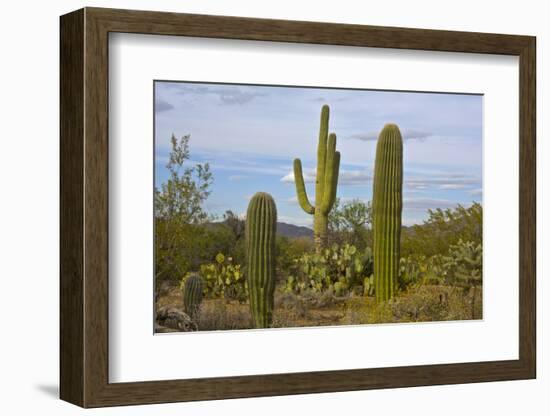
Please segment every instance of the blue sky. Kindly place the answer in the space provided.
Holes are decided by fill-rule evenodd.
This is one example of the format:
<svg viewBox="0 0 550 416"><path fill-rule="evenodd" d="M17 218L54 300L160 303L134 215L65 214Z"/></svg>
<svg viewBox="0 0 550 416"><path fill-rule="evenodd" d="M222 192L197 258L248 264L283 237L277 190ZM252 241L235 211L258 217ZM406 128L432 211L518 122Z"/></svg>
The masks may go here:
<svg viewBox="0 0 550 416"><path fill-rule="evenodd" d="M343 201L356 198L367 201L372 198L372 178L377 134L389 122L399 124L404 140L404 204L403 221L407 226L426 220L428 208L449 208L459 203L466 205L482 200L482 116L483 96L474 95L338 89L172 82L156 81L155 86L155 161L156 187L167 179L166 163L170 148L170 137L190 134L191 163L209 162L214 175L212 193L205 204L206 211L221 217L227 209L244 215L250 197L257 191L270 192L276 200L280 221L298 225L311 226L313 218L301 210L296 200L292 164L293 158L301 158L310 201L314 199L314 177L320 113L323 103L330 106L329 130L336 133L341 157L338 197Z"/></svg>

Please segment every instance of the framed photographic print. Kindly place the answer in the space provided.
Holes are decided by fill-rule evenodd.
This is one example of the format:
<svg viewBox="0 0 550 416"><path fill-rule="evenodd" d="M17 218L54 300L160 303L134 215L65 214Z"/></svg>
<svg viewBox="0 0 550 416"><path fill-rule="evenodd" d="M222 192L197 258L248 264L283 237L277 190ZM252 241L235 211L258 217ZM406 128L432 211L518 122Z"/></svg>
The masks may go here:
<svg viewBox="0 0 550 416"><path fill-rule="evenodd" d="M536 377L535 288L536 155L535 142L535 37L91 8L61 16L61 383L60 398L83 407L92 407L525 379Z"/></svg>

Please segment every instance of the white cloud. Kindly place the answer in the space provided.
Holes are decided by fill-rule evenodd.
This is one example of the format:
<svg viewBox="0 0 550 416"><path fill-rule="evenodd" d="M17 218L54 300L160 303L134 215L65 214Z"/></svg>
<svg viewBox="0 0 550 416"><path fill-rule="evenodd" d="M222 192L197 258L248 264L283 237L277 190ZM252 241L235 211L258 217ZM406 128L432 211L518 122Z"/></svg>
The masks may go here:
<svg viewBox="0 0 550 416"><path fill-rule="evenodd" d="M423 218L413 217L405 217L404 215L402 224L405 226L411 226L417 224L422 224L424 219Z"/></svg>
<svg viewBox="0 0 550 416"><path fill-rule="evenodd" d="M449 183L451 184L444 184L440 185L439 189L444 190L455 190L466 189L468 186L465 184L455 184Z"/></svg>
<svg viewBox="0 0 550 416"><path fill-rule="evenodd" d="M282 222L298 226L302 226L310 228L312 228L313 223L312 216L308 217L299 217L291 216L279 215L278 218L278 222Z"/></svg>
<svg viewBox="0 0 550 416"><path fill-rule="evenodd" d="M248 175L232 175L228 177L229 182L230 181L239 181L245 179L249 177Z"/></svg>
<svg viewBox="0 0 550 416"><path fill-rule="evenodd" d="M414 129L403 129L401 132L404 140L422 140L427 138L433 136L433 133L425 131ZM364 141L376 141L380 132L372 131L370 132L353 134L348 137L350 139L354 139Z"/></svg>
<svg viewBox="0 0 550 416"><path fill-rule="evenodd" d="M341 170L339 174L338 184L343 186L350 185L363 185L369 183L372 179L372 174L366 170ZM305 183L314 183L316 179L316 169L307 168L303 170L303 178ZM281 178L281 181L287 183L295 183L294 171L290 171L288 174Z"/></svg>
<svg viewBox="0 0 550 416"><path fill-rule="evenodd" d="M169 149L169 139L172 132L178 134L191 134L191 151L237 150L244 153L288 157L290 163L293 157L301 157L306 164L314 159L321 101L315 101L322 98L331 105L330 129L341 138L353 136L359 139L363 138L361 133L366 133L367 142L359 140L339 140L338 147L342 154L342 164L347 166L352 163L372 163L376 136L385 122L392 120L399 124L408 143L406 162L450 166L477 166L480 162L481 148L481 100L475 97L455 95L324 89L314 89L256 86L166 82L155 83L158 97L174 105L175 109L161 114L163 119L156 126L158 148ZM451 144L438 138L456 135ZM434 136L426 139L430 132Z"/></svg>
<svg viewBox="0 0 550 416"><path fill-rule="evenodd" d="M302 171L302 175L305 183L314 183L316 179L316 169L307 168L303 168ZM294 172L293 170L290 170L286 175L281 178L281 182L288 183L295 183L295 179Z"/></svg>
<svg viewBox="0 0 550 416"><path fill-rule="evenodd" d="M483 192L482 188L477 188L479 189L475 189L468 191L468 195L469 194L473 196L482 196L482 192Z"/></svg>
<svg viewBox="0 0 550 416"><path fill-rule="evenodd" d="M458 202L445 199L431 198L405 198L403 201L403 208L406 210L424 211L428 209L443 208L450 208L458 205Z"/></svg>
<svg viewBox="0 0 550 416"><path fill-rule="evenodd" d="M171 110L175 107L167 101L157 98L155 104L155 112L159 113L162 112Z"/></svg>
<svg viewBox="0 0 550 416"><path fill-rule="evenodd" d="M265 94L259 94L251 92L245 92L238 90L233 91L218 91L217 93L219 97L223 104L228 105L232 105L236 104L241 105L246 103L254 99L254 98Z"/></svg>
<svg viewBox="0 0 550 416"><path fill-rule="evenodd" d="M441 190L455 190L466 189L480 184L480 180L478 177L470 175L458 173L454 173L440 174L431 172L433 173L424 173L411 177L405 176L405 186L407 189L418 190L424 190L430 188L436 187Z"/></svg>
<svg viewBox="0 0 550 416"><path fill-rule="evenodd" d="M226 159L223 163L219 163L215 161L209 163L212 169L239 172L238 174L232 175L235 181L250 176L245 174L268 175L280 175L289 168L285 167L262 165L259 164L255 166L243 163L237 160L230 160Z"/></svg>
<svg viewBox="0 0 550 416"><path fill-rule="evenodd" d="M197 86L185 85L180 85L178 93L180 95L200 95L211 94L218 97L222 104L227 105L241 105L252 101L254 98L268 95L265 91L260 90L256 88L243 86L234 86L230 85L226 86L206 85Z"/></svg>
<svg viewBox="0 0 550 416"><path fill-rule="evenodd" d="M340 172L338 183L340 185L364 185L372 180L372 174L364 170L344 170Z"/></svg>

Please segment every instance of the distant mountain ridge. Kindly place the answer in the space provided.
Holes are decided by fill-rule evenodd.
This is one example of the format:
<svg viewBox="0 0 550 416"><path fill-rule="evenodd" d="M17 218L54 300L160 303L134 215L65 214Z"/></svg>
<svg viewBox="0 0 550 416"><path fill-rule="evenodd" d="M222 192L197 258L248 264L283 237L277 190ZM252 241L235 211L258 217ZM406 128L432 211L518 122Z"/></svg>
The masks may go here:
<svg viewBox="0 0 550 416"><path fill-rule="evenodd" d="M313 230L307 227L303 226L299 226L282 222L277 222L277 235L283 236L289 238L313 238ZM232 228L227 219L219 222L212 222L205 224L209 227L224 226ZM244 233L245 222L243 220L239 220L238 224L238 228L240 228L240 232Z"/></svg>
<svg viewBox="0 0 550 416"><path fill-rule="evenodd" d="M302 237L313 238L313 230L307 227L302 226L298 226L282 222L277 222L277 234L283 236L290 238L298 238Z"/></svg>

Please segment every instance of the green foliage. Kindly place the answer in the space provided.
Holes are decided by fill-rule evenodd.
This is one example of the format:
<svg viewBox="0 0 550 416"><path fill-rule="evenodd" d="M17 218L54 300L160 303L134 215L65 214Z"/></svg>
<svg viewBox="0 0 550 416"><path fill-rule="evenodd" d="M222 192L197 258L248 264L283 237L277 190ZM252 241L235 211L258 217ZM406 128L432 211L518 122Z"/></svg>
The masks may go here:
<svg viewBox="0 0 550 416"><path fill-rule="evenodd" d="M155 217L187 224L195 224L202 223L208 219L208 215L202 208L202 204L210 194L210 189L213 179L208 163L185 167L185 163L190 157L189 145L190 135L182 136L179 140L172 134L171 141L171 151L168 164L166 166L170 175L169 179L161 185L161 189L155 189Z"/></svg>
<svg viewBox="0 0 550 416"><path fill-rule="evenodd" d="M406 258L401 258L400 261L399 286L399 290L403 290L412 285L418 284L421 280L421 274L419 265L417 259L413 259L411 256Z"/></svg>
<svg viewBox="0 0 550 416"><path fill-rule="evenodd" d="M231 229L226 225L222 223L209 223L195 228L194 233L188 237L192 240L193 248L189 254L193 253L194 256L191 265L193 270L196 270L200 264L214 261L215 257L218 253L226 253L229 257L233 257L233 253L236 241Z"/></svg>
<svg viewBox="0 0 550 416"><path fill-rule="evenodd" d="M444 284L447 273L445 266L445 261L443 255L435 255L428 258L422 254L418 256L408 256L400 259L400 264L398 284L400 290L405 291L411 286L416 287L422 285L439 285Z"/></svg>
<svg viewBox="0 0 550 416"><path fill-rule="evenodd" d="M482 219L483 213L481 204L475 202L469 207L465 207L459 204L454 208L429 210L429 217L423 224L410 227L403 232L401 248L403 256L414 255L423 255L427 257L438 254L443 255L447 255L450 246L457 244L459 240L466 241L470 241L476 244L482 244Z"/></svg>
<svg viewBox="0 0 550 416"><path fill-rule="evenodd" d="M340 153L336 151L336 136L334 133L328 134L329 113L329 109L328 105L323 105L321 112L321 116L318 147L317 148L317 162L315 196L315 206L311 205L308 198L303 177L301 161L298 158L294 160L294 173L297 196L299 204L305 212L314 216L314 239L317 252L326 247L327 239L328 215L334 204L336 197L336 192L338 180L340 159Z"/></svg>
<svg viewBox="0 0 550 416"><path fill-rule="evenodd" d="M375 292L374 273L369 276L364 278L363 283L363 295L366 296L374 296Z"/></svg>
<svg viewBox="0 0 550 416"><path fill-rule="evenodd" d="M403 257L400 264L399 288L404 290L411 285L437 285L446 284L465 288L465 293L473 286L481 284L481 269L482 255L481 251L482 237L482 207L478 202L467 208L460 205L454 208L444 210L438 209L429 211L429 219L421 225L415 225L404 232L402 238L402 249Z"/></svg>
<svg viewBox="0 0 550 416"><path fill-rule="evenodd" d="M203 280L198 274L190 274L185 280L183 284L183 291L184 309L186 313L190 316L192 320L196 322L199 315L201 302L202 302L203 294L204 287Z"/></svg>
<svg viewBox="0 0 550 416"><path fill-rule="evenodd" d="M234 235L236 240L239 240L244 237L245 231L245 221L239 217L234 213L230 210L227 210L224 215L224 224L230 228Z"/></svg>
<svg viewBox="0 0 550 416"><path fill-rule="evenodd" d="M240 302L245 302L248 295L248 286L241 267L239 264L234 264L232 258L225 256L219 252L215 257L215 261L212 263L200 265L200 274L203 278L205 282L205 291L207 296L211 298L220 298L236 300Z"/></svg>
<svg viewBox="0 0 550 416"><path fill-rule="evenodd" d="M185 135L178 140L174 135L171 139L171 151L167 167L170 175L167 181L162 184L160 189L155 188L154 197L155 232L155 284L159 287L162 282L168 280L177 281L180 277L185 275L197 260L196 235L208 218L207 214L202 208L202 203L208 198L213 178L208 163L186 166L190 156L189 145L190 135Z"/></svg>
<svg viewBox="0 0 550 416"><path fill-rule="evenodd" d="M276 276L276 237L277 215L275 203L271 195L259 191L251 199L247 210L246 229L247 253L247 276L249 291L250 310L255 328L271 327L273 316L274 293Z"/></svg>
<svg viewBox="0 0 550 416"><path fill-rule="evenodd" d="M293 263L293 258L295 257L292 253L292 240L286 236L276 235L276 248L277 254L276 263L277 275L287 274L291 270Z"/></svg>
<svg viewBox="0 0 550 416"><path fill-rule="evenodd" d="M466 288L481 285L482 281L482 245L470 241L466 242L459 240L457 244L450 247L448 256L444 257L445 267L447 270L447 282L452 285Z"/></svg>
<svg viewBox="0 0 550 416"><path fill-rule="evenodd" d="M159 219L155 219L155 245L155 265L157 272L157 285L166 280L177 281L191 271L198 271L201 265L212 262L217 253L222 252L231 255L235 249L235 239L230 229L225 225L221 223L193 224L180 224L176 226L172 223Z"/></svg>
<svg viewBox="0 0 550 416"><path fill-rule="evenodd" d="M287 292L301 293L308 292L318 293L326 291L332 291L338 296L342 296L357 287L363 292L364 280L373 273L373 262L372 251L368 248L361 252L353 245L347 244L340 246L335 244L319 253L306 253L295 259L294 274L288 276L283 290Z"/></svg>
<svg viewBox="0 0 550 416"><path fill-rule="evenodd" d="M339 198L337 198L333 207L329 214L328 222L328 226L330 233L330 241L342 244L346 242L355 246L361 250L372 245L372 233L371 229L372 221L372 209L370 201L364 202L358 199L354 199L345 203L341 204Z"/></svg>
<svg viewBox="0 0 550 416"><path fill-rule="evenodd" d="M464 299L470 302L471 318L473 319L477 316L476 309L478 287L482 285L482 245L470 241L466 242L459 240L457 244L450 246L446 255L437 254L427 258L425 255L409 256L401 259L400 264L399 286L401 290L405 291L411 288L417 288L427 286L444 285L455 288L462 288Z"/></svg>
<svg viewBox="0 0 550 416"><path fill-rule="evenodd" d="M379 136L376 151L373 191L373 220L375 271L374 271L377 302L387 301L395 295L399 271L402 203L403 163L403 146L401 134L397 125L393 124L386 124Z"/></svg>
<svg viewBox="0 0 550 416"><path fill-rule="evenodd" d="M281 277L285 277L294 272L295 264L295 259L302 256L304 254L313 251L313 242L310 238L304 237L294 238L290 238L278 235L276 239L277 256L276 265L278 271L277 275Z"/></svg>

